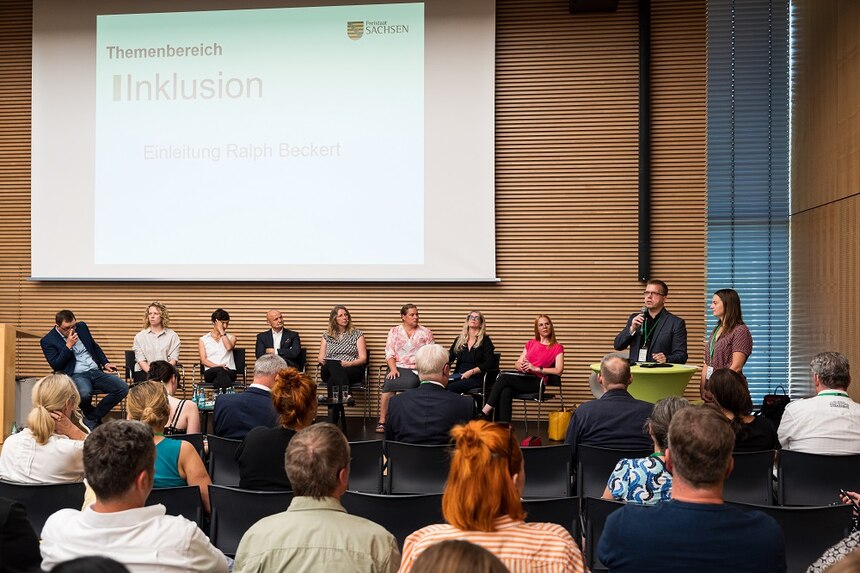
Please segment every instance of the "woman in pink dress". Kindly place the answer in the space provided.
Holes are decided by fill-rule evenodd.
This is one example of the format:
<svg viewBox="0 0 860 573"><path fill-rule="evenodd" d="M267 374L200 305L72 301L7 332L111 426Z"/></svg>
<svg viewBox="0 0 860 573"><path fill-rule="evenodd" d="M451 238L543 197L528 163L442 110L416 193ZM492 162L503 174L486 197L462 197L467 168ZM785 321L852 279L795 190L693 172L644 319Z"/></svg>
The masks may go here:
<svg viewBox="0 0 860 573"><path fill-rule="evenodd" d="M486 404L482 411L482 417L490 418L494 409L498 410L496 418L500 421L511 421L513 396L518 393L538 392L541 384L545 384L550 377L560 377L564 368L563 353L564 347L556 341L553 324L549 316L541 314L534 321L535 338L527 342L522 353L516 363L516 372L503 372L493 386Z"/></svg>

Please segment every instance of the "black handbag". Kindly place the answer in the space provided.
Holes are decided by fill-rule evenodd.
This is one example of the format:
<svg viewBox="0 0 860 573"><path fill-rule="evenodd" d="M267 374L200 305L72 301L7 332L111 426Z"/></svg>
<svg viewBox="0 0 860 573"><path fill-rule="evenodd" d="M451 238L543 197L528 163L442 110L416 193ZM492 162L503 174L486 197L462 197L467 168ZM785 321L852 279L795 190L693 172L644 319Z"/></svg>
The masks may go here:
<svg viewBox="0 0 860 573"><path fill-rule="evenodd" d="M791 401L785 390L784 386L781 384L775 388L774 393L764 395L760 411L760 414L771 421L776 429L778 427L786 407ZM781 394L775 393L781 389Z"/></svg>

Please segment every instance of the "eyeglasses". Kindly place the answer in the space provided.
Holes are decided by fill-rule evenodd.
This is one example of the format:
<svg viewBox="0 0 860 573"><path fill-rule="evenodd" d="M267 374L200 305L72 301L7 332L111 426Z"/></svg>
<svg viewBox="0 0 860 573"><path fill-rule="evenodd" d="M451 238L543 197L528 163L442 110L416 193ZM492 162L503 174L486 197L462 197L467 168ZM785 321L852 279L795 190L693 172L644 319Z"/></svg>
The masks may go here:
<svg viewBox="0 0 860 573"><path fill-rule="evenodd" d="M660 292L654 291L645 291L644 294L646 296L654 296L665 297L666 295Z"/></svg>
<svg viewBox="0 0 860 573"><path fill-rule="evenodd" d="M478 315L468 315L467 318L469 320L479 320L482 318Z"/></svg>

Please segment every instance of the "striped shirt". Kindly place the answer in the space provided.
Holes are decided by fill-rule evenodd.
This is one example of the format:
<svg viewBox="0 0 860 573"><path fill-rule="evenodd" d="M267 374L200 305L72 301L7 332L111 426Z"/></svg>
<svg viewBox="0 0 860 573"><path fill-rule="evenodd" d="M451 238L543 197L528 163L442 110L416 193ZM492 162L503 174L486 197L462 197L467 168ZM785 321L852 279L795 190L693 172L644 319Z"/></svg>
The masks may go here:
<svg viewBox="0 0 860 573"><path fill-rule="evenodd" d="M446 524L431 525L417 531L408 536L403 547L403 556L400 571L402 573L410 571L416 558L430 546L441 541L461 539L474 543L490 551L506 565L511 573L528 572L543 572L547 573L564 572L585 572L580 551L570 534L560 525L549 523L527 523L514 520L507 516L496 518L495 526L497 530L492 532L470 531L463 531Z"/></svg>
<svg viewBox="0 0 860 573"><path fill-rule="evenodd" d="M355 329L350 333L343 333L337 338L332 337L327 333L323 333L322 337L326 344L326 354L325 358L328 360L351 361L357 360L359 356L358 346L358 340L363 336L363 332L359 329Z"/></svg>

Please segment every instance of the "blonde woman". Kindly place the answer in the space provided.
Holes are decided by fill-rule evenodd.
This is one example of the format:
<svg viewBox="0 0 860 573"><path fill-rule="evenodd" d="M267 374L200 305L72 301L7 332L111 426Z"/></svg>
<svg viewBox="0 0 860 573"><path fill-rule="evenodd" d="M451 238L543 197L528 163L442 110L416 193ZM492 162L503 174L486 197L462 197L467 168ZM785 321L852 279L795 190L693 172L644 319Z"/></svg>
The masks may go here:
<svg viewBox="0 0 860 573"><path fill-rule="evenodd" d="M148 306L144 316L143 329L134 337L133 348L135 355L135 365L133 378L136 382L146 380L150 366L154 361L161 360L169 362L174 366L178 363L180 348L180 339L174 331L168 327L170 320L166 306L159 302L153 302Z"/></svg>
<svg viewBox="0 0 860 573"><path fill-rule="evenodd" d="M495 347L486 330L485 319L481 312L472 310L467 316L460 334L449 349L449 362L457 362L451 374L448 390L461 394L482 386L482 379L481 375L493 367Z"/></svg>
<svg viewBox="0 0 860 573"><path fill-rule="evenodd" d="M160 382L148 381L134 385L130 388L127 401L129 419L140 421L152 427L156 449L155 472L153 487L158 488L194 485L199 486L204 509L208 513L210 509L208 489L211 481L200 457L190 443L182 440L168 439L164 438L164 428L167 423L170 410L164 385Z"/></svg>
<svg viewBox="0 0 860 573"><path fill-rule="evenodd" d="M367 350L365 338L363 332L353 326L350 313L345 306L339 305L330 310L328 329L323 333L318 357L318 361L321 366L321 377L324 384L339 389L350 386L361 384L364 379L365 365L367 361Z"/></svg>
<svg viewBox="0 0 860 573"><path fill-rule="evenodd" d="M27 418L27 428L7 438L0 453L0 479L21 483L56 483L79 482L83 480L83 443L89 432L83 424L78 390L71 378L64 374L52 374L38 381L32 391L32 409Z"/></svg>

